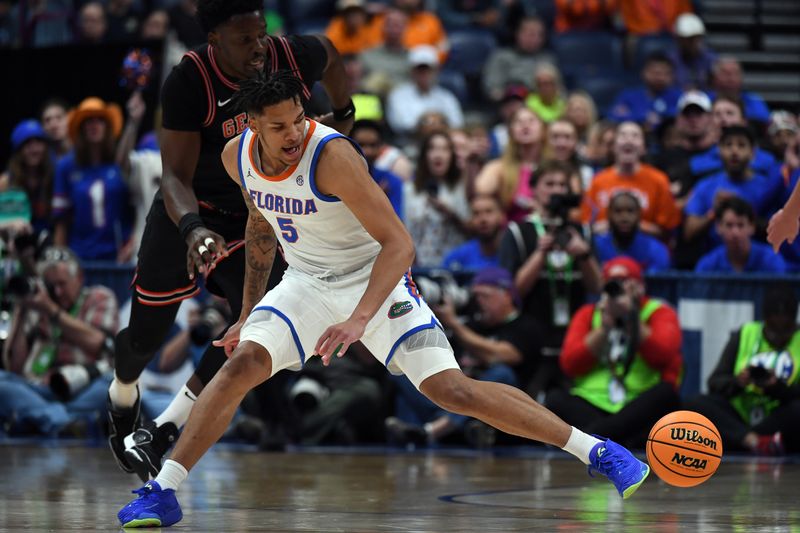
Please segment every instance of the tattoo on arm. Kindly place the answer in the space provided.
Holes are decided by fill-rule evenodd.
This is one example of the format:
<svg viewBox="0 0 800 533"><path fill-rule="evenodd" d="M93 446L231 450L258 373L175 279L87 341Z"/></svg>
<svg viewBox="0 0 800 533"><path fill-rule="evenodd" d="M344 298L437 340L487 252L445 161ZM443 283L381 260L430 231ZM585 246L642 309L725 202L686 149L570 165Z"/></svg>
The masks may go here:
<svg viewBox="0 0 800 533"><path fill-rule="evenodd" d="M246 264L244 284L243 305L242 313L245 317L266 292L267 283L270 275L277 245L277 241L273 229L253 204L248 194L245 193L245 200L249 210L249 214L245 234L245 246Z"/></svg>

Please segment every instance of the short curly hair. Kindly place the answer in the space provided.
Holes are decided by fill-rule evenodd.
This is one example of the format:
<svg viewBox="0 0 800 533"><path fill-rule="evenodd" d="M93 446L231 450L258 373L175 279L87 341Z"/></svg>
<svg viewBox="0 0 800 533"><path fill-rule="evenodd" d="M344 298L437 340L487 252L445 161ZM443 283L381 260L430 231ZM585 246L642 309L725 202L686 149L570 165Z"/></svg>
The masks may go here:
<svg viewBox="0 0 800 533"><path fill-rule="evenodd" d="M213 31L220 25L226 22L233 16L263 10L263 0L199 0L196 15L203 31L207 33Z"/></svg>
<svg viewBox="0 0 800 533"><path fill-rule="evenodd" d="M304 87L303 83L293 72L286 70L281 70L268 74L261 72L251 78L239 82L239 89L233 96L234 106L251 114L260 114L264 107L275 105L286 100L295 99L304 104L303 91Z"/></svg>

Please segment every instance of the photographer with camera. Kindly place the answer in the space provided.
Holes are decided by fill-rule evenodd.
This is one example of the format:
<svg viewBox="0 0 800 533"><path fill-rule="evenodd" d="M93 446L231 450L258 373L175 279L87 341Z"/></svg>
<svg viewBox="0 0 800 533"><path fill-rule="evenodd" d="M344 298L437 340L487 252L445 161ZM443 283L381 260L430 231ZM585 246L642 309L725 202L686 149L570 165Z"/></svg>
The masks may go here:
<svg viewBox="0 0 800 533"><path fill-rule="evenodd" d="M662 416L677 409L679 405L677 390L682 372L681 331L677 314L674 309L662 301L646 296L641 267L630 257L618 257L604 264L603 273L605 284L599 303L585 305L576 314L569 326L560 358L561 369L575 382L570 391L556 390L548 394L547 407L570 424L581 424L593 433L614 435L613 440L632 447L643 447L650 427Z"/></svg>
<svg viewBox="0 0 800 533"><path fill-rule="evenodd" d="M511 274L501 267L491 266L480 270L473 278L470 291L477 305L477 314L472 320L464 321L458 316L456 306L451 298L445 297L436 304L431 304L443 326L452 333L453 344L462 370L476 379L500 383L522 388L531 378L540 358L540 327L534 318L520 313L520 300ZM390 440L402 443L413 442L419 444L435 442L462 428L468 442L478 447L489 446L494 438L494 429L476 420L447 412L422 395L405 376L392 376L397 387L396 416L386 419L386 427Z"/></svg>
<svg viewBox="0 0 800 533"><path fill-rule="evenodd" d="M579 204L579 197L568 194L568 181L572 172L571 167L563 162L549 161L544 163L531 175L531 185L534 195L534 213L522 222L511 222L502 238L499 254L500 264L514 275L515 285L523 301L523 312L535 318L542 326L542 360L534 381L526 391L534 398L542 396L548 389L559 385L563 378L560 374L557 360L570 318L579 307L585 303L588 294L599 293L601 286L600 266L592 253L589 242L582 233L582 227L569 221L569 212Z"/></svg>
<svg viewBox="0 0 800 533"><path fill-rule="evenodd" d="M100 286L85 287L82 269L76 256L68 248L52 247L45 250L37 264L37 279L19 278L7 288L17 295L12 328L4 347L5 371L0 372L0 418L14 426L30 427L43 434L56 434L76 420L76 416L104 412L105 394L109 380L104 374L111 369L108 360L113 344L113 334L118 328L118 308L115 296L108 288Z"/></svg>
<svg viewBox="0 0 800 533"><path fill-rule="evenodd" d="M759 455L777 455L800 452L800 374L796 371L800 365L800 330L797 323L798 301L794 287L780 284L767 290L762 301L763 320L745 323L740 329L732 333L716 367L707 380L709 393L695 397L686 403L685 407L703 414L713 422L719 430L725 450L746 450Z"/></svg>

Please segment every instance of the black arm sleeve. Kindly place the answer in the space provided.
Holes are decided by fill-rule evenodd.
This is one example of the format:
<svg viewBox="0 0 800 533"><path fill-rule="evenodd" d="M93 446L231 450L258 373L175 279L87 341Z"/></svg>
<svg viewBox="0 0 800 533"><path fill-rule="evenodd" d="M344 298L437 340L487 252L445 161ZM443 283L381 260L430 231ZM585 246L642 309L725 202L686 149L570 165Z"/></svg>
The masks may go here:
<svg viewBox="0 0 800 533"><path fill-rule="evenodd" d="M708 379L708 385L709 391L723 396L729 398L739 393L743 390L737 381L734 371L740 339L740 329L730 335L731 336L721 355L720 359L716 367Z"/></svg>
<svg viewBox="0 0 800 533"><path fill-rule="evenodd" d="M163 117L162 122L164 128L179 131L200 131L208 111L208 104L204 83L195 65L188 63L192 60L184 59L179 65L174 68L165 81L161 91L161 100Z"/></svg>

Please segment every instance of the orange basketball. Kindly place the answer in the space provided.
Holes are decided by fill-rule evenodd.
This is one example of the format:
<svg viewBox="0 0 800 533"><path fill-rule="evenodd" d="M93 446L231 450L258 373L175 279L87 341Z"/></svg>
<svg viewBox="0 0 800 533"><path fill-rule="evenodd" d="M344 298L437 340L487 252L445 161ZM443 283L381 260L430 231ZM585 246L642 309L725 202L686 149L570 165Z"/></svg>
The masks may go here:
<svg viewBox="0 0 800 533"><path fill-rule="evenodd" d="M648 437L646 452L649 464L658 477L670 485L681 487L695 486L709 479L717 469L721 461L723 451L721 438L717 429L711 421L699 413L684 410L670 413L661 418L652 428Z"/></svg>

